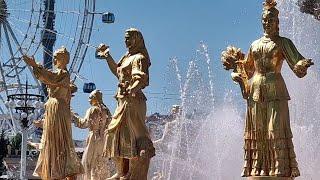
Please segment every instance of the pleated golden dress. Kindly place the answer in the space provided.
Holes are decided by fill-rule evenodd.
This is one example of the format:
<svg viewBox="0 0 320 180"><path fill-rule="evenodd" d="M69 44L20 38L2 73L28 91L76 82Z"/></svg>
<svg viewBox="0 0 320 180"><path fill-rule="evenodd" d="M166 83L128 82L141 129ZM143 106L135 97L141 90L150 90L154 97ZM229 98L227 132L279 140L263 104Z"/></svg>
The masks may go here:
<svg viewBox="0 0 320 180"><path fill-rule="evenodd" d="M71 94L70 91L70 74L65 70L59 69L55 72L49 71L39 66L34 69L34 74L40 81L47 85L48 89L49 98L45 105L45 117L43 127L43 134L41 139L40 152L34 175L39 176L43 179L63 179L67 177L83 173L83 168L78 157L77 156L72 138L70 103Z"/></svg>
<svg viewBox="0 0 320 180"><path fill-rule="evenodd" d="M244 149L245 153L244 176L281 176L290 177L293 168L298 169L298 165L292 141L292 134L290 124L288 101L290 97L280 71L285 58L291 69L294 70L296 64L304 58L297 50L291 40L280 36L274 39L263 37L252 44L244 64L248 75L252 78L251 83L250 94L248 99L248 103L244 137L245 141Z"/></svg>
<svg viewBox="0 0 320 180"><path fill-rule="evenodd" d="M109 157L120 157L129 159L140 156L139 152L142 150L146 150L147 157L150 158L155 155L154 148L147 128L145 124L146 116L146 98L142 91L138 90L134 96L129 97L123 94L120 87L116 96L118 103L117 107L111 122L108 127L108 131L105 148L105 154ZM149 81L148 67L149 65L147 60L142 54L138 53L139 54L124 56L118 66L117 72L120 84L124 84L127 82L131 85L137 80L139 80L140 86L143 88L148 85Z"/></svg>

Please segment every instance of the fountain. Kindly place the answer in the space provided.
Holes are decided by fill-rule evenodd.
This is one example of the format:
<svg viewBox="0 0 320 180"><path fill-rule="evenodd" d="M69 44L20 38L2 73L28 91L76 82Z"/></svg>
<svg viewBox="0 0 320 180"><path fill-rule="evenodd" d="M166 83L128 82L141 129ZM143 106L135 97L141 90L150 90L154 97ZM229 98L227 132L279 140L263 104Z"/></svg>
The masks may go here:
<svg viewBox="0 0 320 180"><path fill-rule="evenodd" d="M195 56L190 62L185 76L179 68L177 58L172 59L170 66L177 76L176 87L180 87L182 113L175 120L166 124L163 137L155 142L157 155L152 162L149 174L155 180L161 179L188 180L194 179L201 180L225 180L240 179L243 155L243 132L246 104L241 98L240 89L225 88L221 82L222 78L217 78L218 74L214 74L210 68L212 64L211 59L208 54L208 47L202 42ZM320 102L319 83L319 66L315 66L309 69L307 77L302 80L296 78L286 65L283 70L283 75L292 98L289 102L291 125L293 132L295 148L300 169L302 175L296 179L307 180L314 179L320 176L320 136L320 112L318 108ZM281 35L291 38L301 53L313 59L316 63L320 56L320 50L318 46L320 39L320 22L310 15L301 13L296 0L278 1ZM220 63L214 63L214 69L221 69ZM223 91L224 95L218 94Z"/></svg>
<svg viewBox="0 0 320 180"><path fill-rule="evenodd" d="M302 80L293 77L287 67L285 70L284 77L286 80L288 88L292 98L290 105L290 112L293 129L294 138L293 138L297 155L299 166L302 173L301 179L314 179L319 177L320 173L319 169L320 165L320 135L319 131L320 125L320 113L318 109L320 101L320 94L318 90L320 88L319 79L319 66L315 66L310 69L307 76ZM320 42L320 22L310 15L301 13L296 0L289 0L287 1L279 1L278 6L281 13L279 18L282 23L280 28L282 35L291 38L301 52L317 62L320 57L320 48L318 45Z"/></svg>

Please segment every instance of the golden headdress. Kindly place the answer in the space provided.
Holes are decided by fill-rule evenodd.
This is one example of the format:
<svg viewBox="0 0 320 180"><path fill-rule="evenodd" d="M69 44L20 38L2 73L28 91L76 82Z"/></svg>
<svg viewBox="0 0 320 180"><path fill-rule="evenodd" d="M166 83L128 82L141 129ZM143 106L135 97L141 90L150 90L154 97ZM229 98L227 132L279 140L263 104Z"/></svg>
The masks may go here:
<svg viewBox="0 0 320 180"><path fill-rule="evenodd" d="M264 1L263 6L264 6L262 16L265 17L269 16L278 17L279 13L278 9L276 9L277 2L274 0L265 0L265 3Z"/></svg>
<svg viewBox="0 0 320 180"><path fill-rule="evenodd" d="M264 8L265 10L272 9L270 8L275 8L277 4L278 3L274 0L265 0L264 4L263 2Z"/></svg>

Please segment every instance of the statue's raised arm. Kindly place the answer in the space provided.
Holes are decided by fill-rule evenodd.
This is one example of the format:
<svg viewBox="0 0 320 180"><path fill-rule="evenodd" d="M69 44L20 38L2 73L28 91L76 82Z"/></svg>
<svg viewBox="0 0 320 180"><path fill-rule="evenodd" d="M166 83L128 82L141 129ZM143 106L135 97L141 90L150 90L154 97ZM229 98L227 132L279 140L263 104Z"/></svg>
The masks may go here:
<svg viewBox="0 0 320 180"><path fill-rule="evenodd" d="M314 64L311 59L307 59L303 57L297 49L294 44L290 39L282 37L281 39L281 43L283 52L283 54L289 66L298 77L300 78L304 77L307 73L307 69L312 65L314 65Z"/></svg>
<svg viewBox="0 0 320 180"><path fill-rule="evenodd" d="M97 56L101 59L105 59L106 60L109 67L109 68L113 74L117 77L118 77L117 70L118 65L114 60L110 53L109 46L104 44L100 44L96 50L96 52Z"/></svg>

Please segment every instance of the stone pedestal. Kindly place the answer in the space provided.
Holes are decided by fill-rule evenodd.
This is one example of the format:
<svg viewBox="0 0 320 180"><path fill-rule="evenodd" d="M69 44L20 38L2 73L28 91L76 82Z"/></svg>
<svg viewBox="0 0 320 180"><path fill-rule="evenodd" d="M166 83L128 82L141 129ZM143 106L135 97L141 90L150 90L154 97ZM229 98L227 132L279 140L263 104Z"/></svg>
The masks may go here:
<svg viewBox="0 0 320 180"><path fill-rule="evenodd" d="M253 177L248 177L247 180L294 180L294 178L290 177L277 177L263 176L257 176Z"/></svg>

